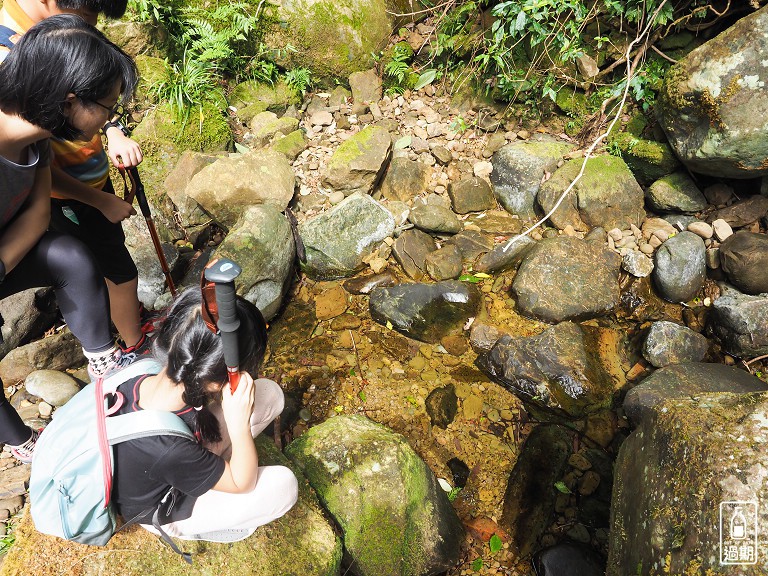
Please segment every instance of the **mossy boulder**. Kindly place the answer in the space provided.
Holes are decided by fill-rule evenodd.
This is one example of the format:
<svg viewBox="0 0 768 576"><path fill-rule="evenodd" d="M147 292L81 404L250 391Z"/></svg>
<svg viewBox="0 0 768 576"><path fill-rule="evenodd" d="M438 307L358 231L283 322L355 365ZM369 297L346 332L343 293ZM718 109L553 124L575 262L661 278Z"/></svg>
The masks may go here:
<svg viewBox="0 0 768 576"><path fill-rule="evenodd" d="M381 177L388 164L392 149L392 143L391 136L385 128L373 125L365 128L342 143L335 151L329 160L327 168L323 178L323 184L335 190L343 191L346 196L359 192L366 194L370 192Z"/></svg>
<svg viewBox="0 0 768 576"><path fill-rule="evenodd" d="M158 56L164 56L163 48L166 44L168 37L167 31L161 22L141 22L126 19L122 20L103 19L99 26L108 38L132 57L136 58L143 55Z"/></svg>
<svg viewBox="0 0 768 576"><path fill-rule="evenodd" d="M193 555L193 566L188 565L156 537L139 526L133 526L114 536L106 547L96 547L74 543L36 532L27 507L16 531L16 541L3 562L0 572L1 576L48 576L52 574L66 574L70 576L83 576L97 574L121 574L127 576L200 576L214 574L233 576L282 576L287 573L311 576L338 576L342 555L341 544L325 517L312 490L297 468L289 462L265 436L257 439L261 464L280 464L291 467L299 480L299 501L284 517L259 528L250 538L231 544L220 544L207 542L177 541L182 548Z"/></svg>
<svg viewBox="0 0 768 576"><path fill-rule="evenodd" d="M196 107L191 110L188 118L184 122L174 114L169 104L162 104L148 113L134 133L137 137L146 135L156 140L170 141L177 145L181 151L186 150L192 150L206 152L223 150L227 149L232 139L232 132L221 108L211 102L204 102L201 109Z"/></svg>
<svg viewBox="0 0 768 576"><path fill-rule="evenodd" d="M621 156L639 181L643 183L649 183L675 171L679 167L680 163L669 144L645 139L627 132L623 132L612 136L610 141L621 152Z"/></svg>
<svg viewBox="0 0 768 576"><path fill-rule="evenodd" d="M608 155L601 155L589 159L583 174L549 219L557 228L562 229L569 224L578 230L587 231L594 227L602 227L607 230L618 227L623 229L632 224L639 226L645 216L643 191L626 163L620 158ZM558 199L580 172L584 159L578 158L569 161L555 171L551 178L542 184L537 195L538 204L546 214L552 209Z"/></svg>
<svg viewBox="0 0 768 576"><path fill-rule="evenodd" d="M765 137L765 112L768 108L768 60L764 57L768 50L768 35L754 32L768 29L768 6L764 6L738 21L723 32L690 53L667 72L656 106L660 123L680 159L692 171L719 177L750 178L768 175L768 141Z"/></svg>
<svg viewBox="0 0 768 576"><path fill-rule="evenodd" d="M230 96L230 104L237 109L237 116L242 122L247 123L255 116L261 112L268 111L281 115L289 106L301 104L301 95L282 80L273 85L259 82L254 80L249 80L236 85Z"/></svg>
<svg viewBox="0 0 768 576"><path fill-rule="evenodd" d="M287 158L289 162L293 162L306 148L308 143L305 134L302 130L296 130L287 134L283 137L277 137L269 146L270 149L282 154Z"/></svg>
<svg viewBox="0 0 768 576"><path fill-rule="evenodd" d="M768 550L765 540L756 536L755 529L768 525L768 511L762 504L768 497L768 478L764 470L768 440L768 392L756 392L747 394L720 393L670 398L659 403L650 418L642 423L621 446L615 466L607 576L677 574L738 574L744 576L765 575L765 560ZM732 501L761 503L752 516L750 506L744 503L743 512L752 522L745 532L746 537L734 542L730 538L730 523L735 514ZM751 544L757 544L754 552L757 563L723 567L721 560L731 545ZM726 505L721 519L721 503Z"/></svg>
<svg viewBox="0 0 768 576"><path fill-rule="evenodd" d="M453 567L459 558L463 529L460 521L432 472L401 435L362 416L355 415L334 417L312 428L288 446L285 452L301 469L325 506L342 530L346 552L351 556L354 573L363 576L418 576L438 573Z"/></svg>
<svg viewBox="0 0 768 576"><path fill-rule="evenodd" d="M286 116L280 118L272 112L266 111L258 114L251 119L249 123L252 139L249 143L256 147L261 147L267 145L277 134L286 135L298 129L299 121L297 118Z"/></svg>
<svg viewBox="0 0 768 576"><path fill-rule="evenodd" d="M416 7L397 6L397 2L382 0L293 0L282 2L278 9L278 24L265 38L267 45L272 48L283 49L288 43L297 50L281 50L278 63L286 68L301 67L309 68L316 80L322 84L332 85L334 79L346 79L351 73L371 68L374 63L373 57L384 48L395 25L395 17L387 11L403 13L413 11Z"/></svg>
<svg viewBox="0 0 768 576"><path fill-rule="evenodd" d="M135 98L135 102L142 103L157 104L157 99L151 92L151 87L165 78L168 73L168 65L166 61L157 57L146 55L140 55L135 57L135 62L139 72L139 82L136 89Z"/></svg>
<svg viewBox="0 0 768 576"><path fill-rule="evenodd" d="M291 280L295 255L295 247L291 228L285 216L275 207L269 204L247 207L232 229L215 251L214 256L228 258L238 263L244 269L237 282L238 292L260 309L267 320L271 319L278 311Z"/></svg>

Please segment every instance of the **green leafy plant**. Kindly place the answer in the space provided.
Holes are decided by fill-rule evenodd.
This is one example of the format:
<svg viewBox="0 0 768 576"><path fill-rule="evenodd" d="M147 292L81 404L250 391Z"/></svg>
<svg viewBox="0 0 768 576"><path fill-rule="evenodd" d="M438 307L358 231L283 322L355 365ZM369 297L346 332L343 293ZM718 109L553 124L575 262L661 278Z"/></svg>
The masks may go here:
<svg viewBox="0 0 768 576"><path fill-rule="evenodd" d="M489 549L491 554L495 554L501 550L503 546L502 540L497 534L493 534L489 541Z"/></svg>
<svg viewBox="0 0 768 576"><path fill-rule="evenodd" d="M219 84L219 77L215 68L211 63L198 60L185 54L181 61L169 64L165 78L150 87L150 91L160 100L167 101L175 118L182 123L182 130L189 118L192 110L196 108L202 109L202 103L206 101L224 102L224 96Z"/></svg>
<svg viewBox="0 0 768 576"><path fill-rule="evenodd" d="M407 43L401 42L393 46L391 57L384 66L384 74L387 87L387 91L391 93L402 94L406 88L410 88L408 80L413 71L409 63L413 57L413 51Z"/></svg>
<svg viewBox="0 0 768 576"><path fill-rule="evenodd" d="M461 115L457 115L454 119L450 124L449 127L451 131L459 133L464 133L468 128L467 123Z"/></svg>
<svg viewBox="0 0 768 576"><path fill-rule="evenodd" d="M285 78L287 84L301 94L303 94L311 87L312 83L311 72L309 69L303 67L299 67L286 71Z"/></svg>
<svg viewBox="0 0 768 576"><path fill-rule="evenodd" d="M483 559L479 557L480 558L476 558L471 564L471 567L473 571L479 571L483 568L484 564Z"/></svg>
<svg viewBox="0 0 768 576"><path fill-rule="evenodd" d="M566 494L572 494L571 490L570 490L564 482L560 481L559 481L554 484L554 487L560 492Z"/></svg>
<svg viewBox="0 0 768 576"><path fill-rule="evenodd" d="M447 497L449 501L450 502L454 502L458 496L462 489L462 488L458 486L454 486L447 494Z"/></svg>

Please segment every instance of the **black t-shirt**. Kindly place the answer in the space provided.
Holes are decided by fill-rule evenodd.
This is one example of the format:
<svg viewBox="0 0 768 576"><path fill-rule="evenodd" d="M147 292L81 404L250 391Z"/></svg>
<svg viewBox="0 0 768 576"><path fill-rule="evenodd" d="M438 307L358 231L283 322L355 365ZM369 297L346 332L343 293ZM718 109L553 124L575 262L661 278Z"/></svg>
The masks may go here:
<svg viewBox="0 0 768 576"><path fill-rule="evenodd" d="M139 515L141 523L150 523L154 508L171 488L175 488L173 502L163 507L159 517L161 524L189 518L196 498L207 492L220 480L225 468L224 460L190 439L173 436L159 435L124 442L114 446L113 479L112 499L123 518L128 521ZM126 381L117 389L126 398L117 414L139 411L139 386L148 375L144 375ZM185 421L191 430L195 432L195 416L193 408L187 407L175 413Z"/></svg>

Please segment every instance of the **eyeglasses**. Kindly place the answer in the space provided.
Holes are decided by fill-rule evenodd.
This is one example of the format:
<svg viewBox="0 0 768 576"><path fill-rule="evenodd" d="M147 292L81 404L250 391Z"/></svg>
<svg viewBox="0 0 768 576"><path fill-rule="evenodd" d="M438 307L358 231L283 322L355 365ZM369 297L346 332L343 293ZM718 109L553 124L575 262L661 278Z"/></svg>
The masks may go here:
<svg viewBox="0 0 768 576"><path fill-rule="evenodd" d="M110 121L114 122L118 121L125 115L126 111L122 103L117 103L112 107L108 107L101 103L93 99L81 98L83 100L87 100L108 111L110 115L109 118Z"/></svg>
<svg viewBox="0 0 768 576"><path fill-rule="evenodd" d="M217 325L219 317L215 294L215 283L205 279L205 269L201 274L201 286L202 300L201 313L203 320L208 328L211 332L218 335L220 332ZM217 261L214 260L205 267L207 268Z"/></svg>

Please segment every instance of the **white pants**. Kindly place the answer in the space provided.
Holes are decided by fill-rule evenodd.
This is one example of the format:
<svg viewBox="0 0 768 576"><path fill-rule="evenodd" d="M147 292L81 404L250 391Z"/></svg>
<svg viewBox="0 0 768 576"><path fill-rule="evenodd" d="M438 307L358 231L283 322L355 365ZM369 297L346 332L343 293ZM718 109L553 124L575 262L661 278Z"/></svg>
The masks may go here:
<svg viewBox="0 0 768 576"><path fill-rule="evenodd" d="M183 539L205 539L206 533L229 531L241 531L230 540L246 538L252 534L256 528L282 516L296 503L298 496L298 483L290 469L284 466L260 466L255 489L248 493L236 494L210 490L196 500L190 518L163 525L163 529L171 536ZM279 385L270 380L261 378L254 381L255 391L254 409L251 418L251 431L254 438L260 433L282 412L284 405L283 392ZM222 438L220 442L205 447L228 460L231 454L231 443L219 404L211 407L220 424ZM157 535L156 530L150 525L141 525Z"/></svg>

